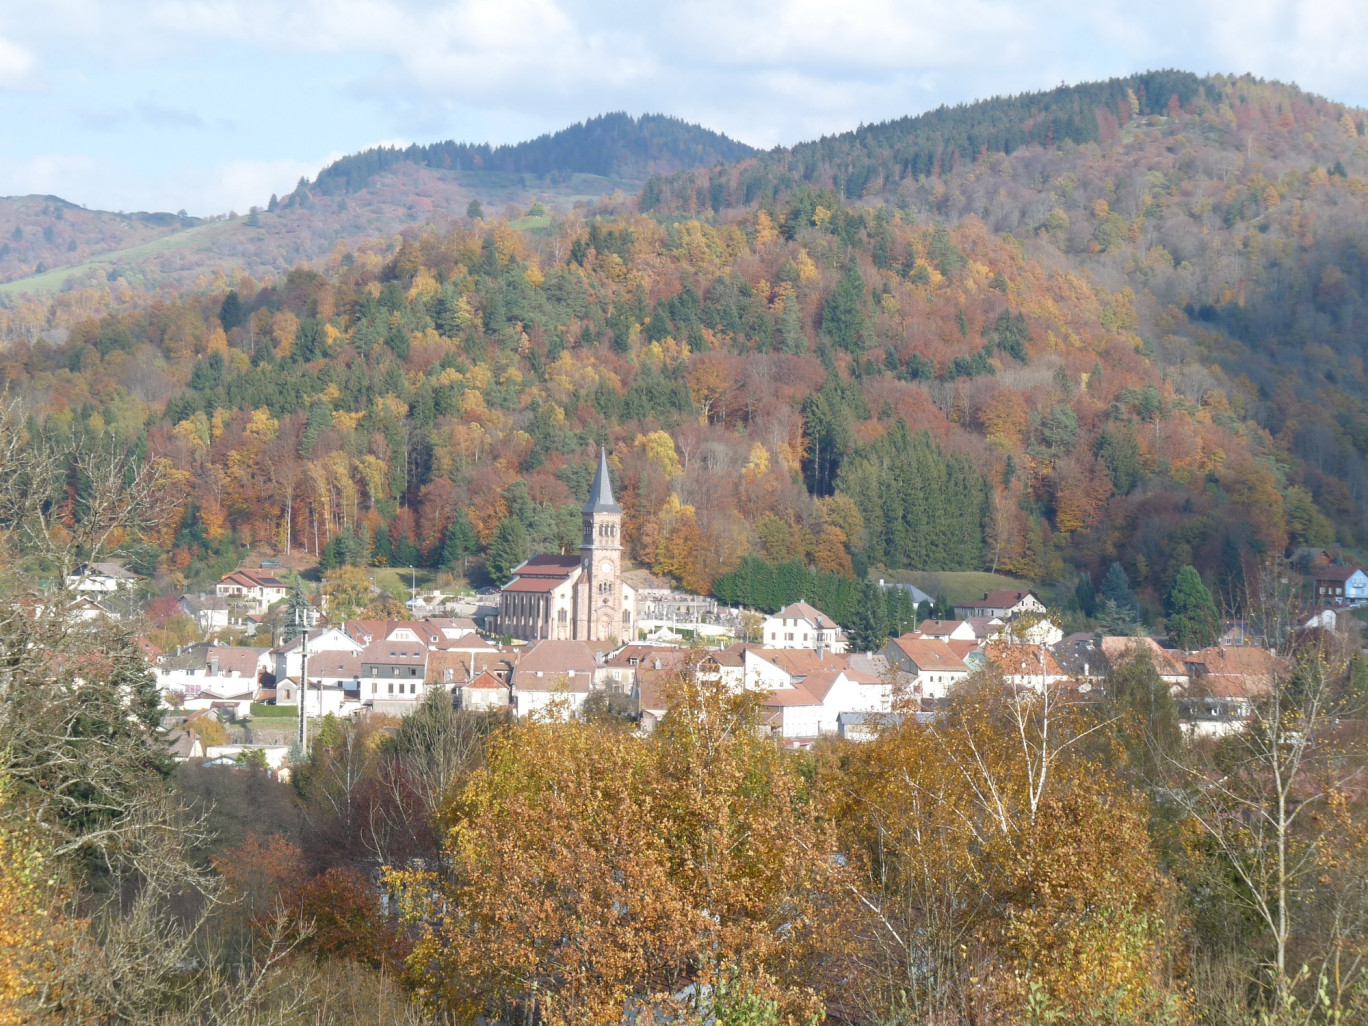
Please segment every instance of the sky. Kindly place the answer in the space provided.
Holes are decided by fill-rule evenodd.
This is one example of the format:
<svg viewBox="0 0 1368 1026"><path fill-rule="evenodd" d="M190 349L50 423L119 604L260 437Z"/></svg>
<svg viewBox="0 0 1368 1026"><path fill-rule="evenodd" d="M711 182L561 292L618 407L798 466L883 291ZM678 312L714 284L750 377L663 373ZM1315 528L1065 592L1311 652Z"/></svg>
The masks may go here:
<svg viewBox="0 0 1368 1026"><path fill-rule="evenodd" d="M1165 67L1251 74L1292 82L1341 102L1368 106L1368 5L1359 0L934 0L430 0L0 0L0 195L53 194L96 209L185 211L200 217L264 204L339 156L379 144L439 141L516 142L607 111L672 114L760 147L792 143L950 104Z"/></svg>

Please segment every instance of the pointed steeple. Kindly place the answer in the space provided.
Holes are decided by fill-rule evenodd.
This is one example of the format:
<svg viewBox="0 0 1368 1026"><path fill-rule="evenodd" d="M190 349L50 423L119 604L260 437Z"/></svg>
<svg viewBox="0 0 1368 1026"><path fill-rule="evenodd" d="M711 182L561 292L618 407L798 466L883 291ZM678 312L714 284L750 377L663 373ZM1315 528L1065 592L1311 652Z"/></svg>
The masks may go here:
<svg viewBox="0 0 1368 1026"><path fill-rule="evenodd" d="M589 498L582 512L587 514L600 513L621 514L621 507L614 501L605 450L601 447L599 464L592 484Z"/></svg>

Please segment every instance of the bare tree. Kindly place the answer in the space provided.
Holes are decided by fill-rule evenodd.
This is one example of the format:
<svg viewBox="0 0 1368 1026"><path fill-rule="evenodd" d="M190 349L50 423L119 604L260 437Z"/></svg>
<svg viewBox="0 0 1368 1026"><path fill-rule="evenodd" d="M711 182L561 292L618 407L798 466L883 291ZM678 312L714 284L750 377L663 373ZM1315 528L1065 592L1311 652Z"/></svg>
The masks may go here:
<svg viewBox="0 0 1368 1026"><path fill-rule="evenodd" d="M1364 854L1345 813L1347 797L1363 789L1365 756L1361 742L1348 743L1333 718L1333 686L1346 670L1347 657L1321 632L1300 635L1295 629L1296 606L1289 583L1296 578L1281 559L1263 565L1248 586L1248 615L1272 649L1266 674L1247 681L1248 720L1230 735L1210 743L1195 742L1187 759L1171 761L1182 784L1174 795L1185 813L1207 839L1211 851L1227 872L1216 877L1233 882L1225 897L1247 911L1261 927L1267 943L1250 953L1273 1015L1299 1020L1297 986L1308 980L1335 1007L1340 1007L1363 978L1363 959L1343 960L1343 942L1350 931L1362 932L1367 912L1361 880L1326 871ZM1311 927L1313 909L1328 905L1333 912ZM1337 880L1348 888L1331 894Z"/></svg>

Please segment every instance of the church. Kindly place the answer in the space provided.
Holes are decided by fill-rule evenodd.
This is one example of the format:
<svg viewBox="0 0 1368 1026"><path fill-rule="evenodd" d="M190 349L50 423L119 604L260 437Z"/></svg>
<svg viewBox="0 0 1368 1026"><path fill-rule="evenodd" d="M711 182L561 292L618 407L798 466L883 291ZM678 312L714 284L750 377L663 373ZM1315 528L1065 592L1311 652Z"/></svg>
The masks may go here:
<svg viewBox="0 0 1368 1026"><path fill-rule="evenodd" d="M587 502L582 511L583 535L578 555L535 555L519 566L501 592L495 632L524 640L630 641L635 638L636 598L634 589L622 579L621 508L614 499L605 452L601 448L600 459Z"/></svg>

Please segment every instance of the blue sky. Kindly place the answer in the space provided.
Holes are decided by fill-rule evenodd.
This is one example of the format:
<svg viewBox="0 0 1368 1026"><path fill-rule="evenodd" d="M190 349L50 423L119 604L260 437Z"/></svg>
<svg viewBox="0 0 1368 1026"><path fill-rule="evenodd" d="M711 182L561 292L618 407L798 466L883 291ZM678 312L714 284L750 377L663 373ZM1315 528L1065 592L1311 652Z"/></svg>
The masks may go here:
<svg viewBox="0 0 1368 1026"><path fill-rule="evenodd" d="M198 215L247 210L338 156L383 142L456 140L512 142L609 110L671 113L760 146L788 143L950 103L1163 67L1251 73L1291 81L1346 103L1368 104L1368 5L1359 0L1094 0L1084 3L1019 0L679 0L665 4L601 0L8 0L0 5L0 115L7 130L0 151L0 195L39 192L106 209L183 209Z"/></svg>

